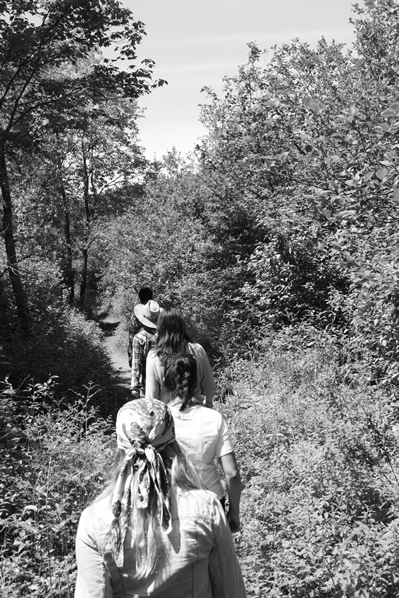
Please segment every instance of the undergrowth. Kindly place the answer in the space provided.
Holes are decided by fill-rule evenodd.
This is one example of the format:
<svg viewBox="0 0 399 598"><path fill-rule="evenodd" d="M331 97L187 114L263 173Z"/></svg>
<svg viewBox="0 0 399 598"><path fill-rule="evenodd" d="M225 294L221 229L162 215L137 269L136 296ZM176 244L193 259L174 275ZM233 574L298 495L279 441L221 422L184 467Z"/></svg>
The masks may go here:
<svg viewBox="0 0 399 598"><path fill-rule="evenodd" d="M366 374L349 379L334 339L325 334L302 331L299 336L281 334L264 343L246 359L233 358L217 377L218 395L225 400L215 405L228 420L243 481L241 509L242 529L234 537L249 597L336 598L393 598L399 594L398 456L399 418L395 397L376 385L365 384ZM7 381L0 392L0 481L1 539L0 594L6 598L72 597L76 573L74 543L79 516L86 504L102 487L112 456L113 437L111 420L103 419L94 407L96 387L90 386L81 394L74 394L74 401L59 402L52 379L42 384L35 384L16 390Z"/></svg>
<svg viewBox="0 0 399 598"><path fill-rule="evenodd" d="M89 385L84 394L76 395L74 404L54 403L54 385L51 379L46 383L33 385L24 392L14 390L7 382L1 391L0 432L1 441L0 446L0 595L5 598L73 597L75 573L74 541L79 516L88 501L102 487L111 456L111 422L100 417L91 405L96 390Z"/></svg>
<svg viewBox="0 0 399 598"><path fill-rule="evenodd" d="M337 597L370 598L393 597L399 595L399 529L398 510L399 484L397 428L397 407L394 397L376 387L362 384L360 379L348 386L344 370L338 363L335 342L325 334L319 341L296 337L289 348L281 337L248 360L234 360L219 383L233 389L228 399L219 408L229 422L243 481L242 512L242 530L235 538L249 597L333 598Z"/></svg>

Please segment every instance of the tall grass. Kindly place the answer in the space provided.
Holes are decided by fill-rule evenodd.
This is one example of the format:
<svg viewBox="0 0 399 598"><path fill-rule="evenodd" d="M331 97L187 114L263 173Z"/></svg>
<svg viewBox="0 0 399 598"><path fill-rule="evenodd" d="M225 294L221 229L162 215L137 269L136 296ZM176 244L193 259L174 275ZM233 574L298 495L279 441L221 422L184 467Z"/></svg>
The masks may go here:
<svg viewBox="0 0 399 598"><path fill-rule="evenodd" d="M268 346L264 345L250 360L235 359L218 384L227 384L232 391L226 402L219 407L230 424L244 485L242 500L242 530L236 541L245 576L249 596L263 597L393 597L399 594L398 494L398 446L396 435L397 410L392 398L378 388L363 384L360 376L348 386L344 369L338 364L338 353L333 340L324 335L318 339L290 338L290 347L281 336Z"/></svg>
<svg viewBox="0 0 399 598"><path fill-rule="evenodd" d="M3 440L0 446L0 509L1 519L0 540L0 595L4 598L72 597L75 574L74 543L77 525L80 514L89 499L101 488L107 472L112 450L111 422L101 418L91 404L95 390L89 386L84 395L76 396L73 404L55 404L48 400L53 388L51 380L45 385L36 384L25 394L16 391L9 385L5 385L1 393L0 434Z"/></svg>

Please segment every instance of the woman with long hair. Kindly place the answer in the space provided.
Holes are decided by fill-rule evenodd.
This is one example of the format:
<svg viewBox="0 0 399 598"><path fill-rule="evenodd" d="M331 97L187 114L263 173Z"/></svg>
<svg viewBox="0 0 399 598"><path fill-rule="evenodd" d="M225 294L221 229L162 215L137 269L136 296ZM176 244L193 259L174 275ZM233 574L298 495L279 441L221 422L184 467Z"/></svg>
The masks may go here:
<svg viewBox="0 0 399 598"><path fill-rule="evenodd" d="M78 573L74 598L120 598L154 596L161 598L245 598L246 594L231 534L221 505L213 493L198 488L198 483L176 441L174 423L169 408L158 400L139 399L125 404L118 413L116 425L118 452L112 478L103 492L81 515L76 540L76 550Z"/></svg>
<svg viewBox="0 0 399 598"><path fill-rule="evenodd" d="M204 487L213 491L225 507L225 495L216 464L217 459L225 475L229 503L227 513L227 518L232 531L238 531L240 525L239 514L239 507L241 491L241 482L239 470L225 420L220 413L212 409L207 409L196 401L194 394L197 383L197 367L195 358L190 354L169 355L165 361L164 384L166 389L170 394L170 400L169 404L175 423L177 441L196 469Z"/></svg>
<svg viewBox="0 0 399 598"><path fill-rule="evenodd" d="M169 396L164 386L164 366L166 358L172 354L189 353L195 357L197 365L197 384L193 395L200 401L205 400L206 407L212 407L215 390L213 372L206 353L202 346L198 343L192 343L187 333L186 326L180 310L173 308L168 310L163 310L158 319L157 340L155 347L149 352L146 365L146 388L145 397L160 399L165 402L169 401Z"/></svg>

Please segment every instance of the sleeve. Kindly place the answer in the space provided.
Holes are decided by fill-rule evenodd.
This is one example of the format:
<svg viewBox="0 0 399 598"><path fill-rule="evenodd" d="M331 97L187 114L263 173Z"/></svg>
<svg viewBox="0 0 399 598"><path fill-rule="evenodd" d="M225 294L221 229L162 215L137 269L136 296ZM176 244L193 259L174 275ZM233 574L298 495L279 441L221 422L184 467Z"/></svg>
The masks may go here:
<svg viewBox="0 0 399 598"><path fill-rule="evenodd" d="M232 444L227 424L224 419L220 413L218 413L218 436L215 454L217 458L219 458L230 453L234 452L233 444Z"/></svg>
<svg viewBox="0 0 399 598"><path fill-rule="evenodd" d="M132 349L131 364L131 383L130 387L133 389L141 386L140 374L141 374L140 368L142 361L142 353L143 349L139 339L136 334L133 339Z"/></svg>
<svg viewBox="0 0 399 598"><path fill-rule="evenodd" d="M213 401L215 394L215 386L213 374L211 366L207 355L204 349L200 344L196 344L194 354L197 360L199 367L199 382L201 390L201 393L205 395L206 399L206 406L213 408Z"/></svg>
<svg viewBox="0 0 399 598"><path fill-rule="evenodd" d="M132 350L133 340L135 332L134 321L135 317L133 313L132 315L129 322L129 333L128 346L127 350L128 356L129 366L131 366L132 354Z"/></svg>
<svg viewBox="0 0 399 598"><path fill-rule="evenodd" d="M74 598L112 598L112 590L110 581L101 555L98 549L93 533L91 529L88 510L86 509L82 514L79 523L76 540L76 555L78 572L75 590Z"/></svg>
<svg viewBox="0 0 399 598"><path fill-rule="evenodd" d="M146 367L146 380L145 397L146 399L151 398L159 399L161 392L161 387L159 382L157 379L157 360L160 360L152 349L147 356Z"/></svg>
<svg viewBox="0 0 399 598"><path fill-rule="evenodd" d="M210 555L209 566L209 573L211 582L213 598L246 598L246 593L242 574L235 550L232 535L220 502L215 497L214 510L215 514L213 520L214 547Z"/></svg>

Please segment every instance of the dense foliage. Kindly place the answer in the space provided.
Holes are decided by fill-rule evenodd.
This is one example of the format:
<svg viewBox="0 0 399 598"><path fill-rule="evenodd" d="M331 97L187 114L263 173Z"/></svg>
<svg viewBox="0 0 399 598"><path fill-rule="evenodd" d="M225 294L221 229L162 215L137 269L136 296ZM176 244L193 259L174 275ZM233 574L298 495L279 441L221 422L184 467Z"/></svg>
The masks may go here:
<svg viewBox="0 0 399 598"><path fill-rule="evenodd" d="M102 484L112 453L111 419L128 394L117 385L97 321L109 314L120 320L116 335L125 347L128 321L140 286L151 285L161 305L181 307L193 336L206 346L215 368L220 409L229 421L243 477L242 530L235 538L250 597L390 598L398 595L399 432L398 391L399 246L398 105L399 5L395 0L369 0L354 9L355 44L349 49L322 39L315 49L297 40L264 52L250 43L248 62L226 81L221 98L208 88L201 118L208 131L190 158L173 151L149 164L137 142L139 115L134 99L151 89L152 62L123 72L107 55L115 41L127 60L132 60L144 26L115 2L33 2L0 5L2 32L0 178L4 212L4 248L0 249L0 371L1 551L0 586L3 596L71 596L75 573L73 545L77 520L84 505Z"/></svg>
<svg viewBox="0 0 399 598"><path fill-rule="evenodd" d="M396 596L399 589L397 571L399 561L398 540L398 442L397 409L385 392L362 384L348 384L336 362L336 346L326 333L312 344L310 331L291 332L288 341L296 340L296 348L286 352L286 334L280 336L253 362L238 360L229 374L235 395L221 408L235 434L235 444L245 482L242 506L244 522L242 533L236 538L238 551L243 563L249 596L363 597Z"/></svg>
<svg viewBox="0 0 399 598"><path fill-rule="evenodd" d="M80 513L87 502L102 487L112 454L110 447L110 423L100 418L91 403L96 390L89 386L85 395L77 396L74 405L65 406L58 402L55 409L53 380L49 379L46 383L30 385L25 391L16 391L9 385L5 385L0 392L2 408L0 417L1 443L0 514L2 522L1 531L1 564L0 583L1 595L5 598L21 596L71 596L75 577L74 548L74 537Z"/></svg>

